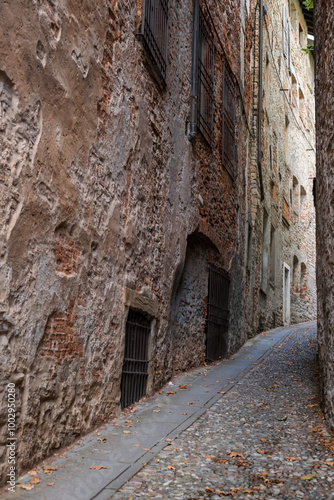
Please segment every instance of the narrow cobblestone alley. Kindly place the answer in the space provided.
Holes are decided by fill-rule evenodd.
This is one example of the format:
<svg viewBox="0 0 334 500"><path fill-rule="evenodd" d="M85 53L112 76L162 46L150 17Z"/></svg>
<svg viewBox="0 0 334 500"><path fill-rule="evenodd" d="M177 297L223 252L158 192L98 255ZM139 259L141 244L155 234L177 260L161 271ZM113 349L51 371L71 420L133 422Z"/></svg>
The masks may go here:
<svg viewBox="0 0 334 500"><path fill-rule="evenodd" d="M114 495L115 499L149 498L180 499L218 498L228 496L239 498L285 498L325 499L334 498L333 486L334 464L333 437L326 428L318 404L315 326L293 328L291 335L245 378L213 405L202 417L171 443L136 476Z"/></svg>
<svg viewBox="0 0 334 500"><path fill-rule="evenodd" d="M217 499L223 497L245 498L320 499L334 498L334 436L326 427L318 402L318 385L316 329L314 322L261 334L247 343L232 359L187 374L175 379L157 396L139 404L112 424L92 434L90 438L59 454L20 480L21 486L11 498L60 499L149 499ZM29 488L34 484L33 491L22 490L22 485ZM184 418L183 425L179 425L179 418Z"/></svg>

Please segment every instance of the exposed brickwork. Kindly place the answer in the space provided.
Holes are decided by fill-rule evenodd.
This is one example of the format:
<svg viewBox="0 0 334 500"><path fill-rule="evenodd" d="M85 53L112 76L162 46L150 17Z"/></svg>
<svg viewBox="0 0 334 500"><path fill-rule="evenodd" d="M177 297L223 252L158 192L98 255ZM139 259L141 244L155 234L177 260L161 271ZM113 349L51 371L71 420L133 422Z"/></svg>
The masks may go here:
<svg viewBox="0 0 334 500"><path fill-rule="evenodd" d="M57 263L56 270L67 275L77 274L78 270L78 261L80 254L80 250L79 246L75 243L73 239L69 239L65 236L61 235L56 236L55 252L55 256Z"/></svg>
<svg viewBox="0 0 334 500"><path fill-rule="evenodd" d="M46 325L40 353L43 356L57 359L57 364L61 364L66 360L83 357L83 341L82 336L76 329L75 324L76 318L73 317L74 301L71 301L69 307L65 313L56 313L50 317Z"/></svg>

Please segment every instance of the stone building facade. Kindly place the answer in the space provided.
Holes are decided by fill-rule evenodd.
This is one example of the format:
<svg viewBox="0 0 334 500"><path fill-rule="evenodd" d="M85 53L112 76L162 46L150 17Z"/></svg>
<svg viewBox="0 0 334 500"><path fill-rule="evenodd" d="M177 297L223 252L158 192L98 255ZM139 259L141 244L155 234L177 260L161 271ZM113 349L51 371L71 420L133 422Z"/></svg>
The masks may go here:
<svg viewBox="0 0 334 500"><path fill-rule="evenodd" d="M256 181L259 171L256 148L251 156L247 173L247 214L248 238L246 262L246 300L250 331L273 328L282 324L296 323L316 317L315 254L315 213L312 190L315 171L314 81L314 56L303 51L307 44L308 29L300 1L291 0L283 2L266 2L263 31L262 128L261 163L263 188ZM255 32L255 51L260 34ZM254 68L254 75L259 74L259 68Z"/></svg>
<svg viewBox="0 0 334 500"><path fill-rule="evenodd" d="M334 365L333 348L334 332L333 305L334 298L333 285L333 229L334 225L333 216L333 193L334 187L333 156L333 144L332 135L334 102L333 83L334 72L333 61L334 50L332 41L334 30L333 1L316 0L314 12L315 24L316 76L316 109L317 137L317 172L316 195L317 219L317 276L318 298L318 334L321 390L322 394L323 409L329 425L334 429Z"/></svg>
<svg viewBox="0 0 334 500"><path fill-rule="evenodd" d="M1 33L0 84L2 148L0 234L0 283L1 397L5 399L8 382L16 383L18 456L21 470L105 421L146 393L151 394L178 372L230 355L259 330L315 317L314 262L314 211L312 199L314 114L313 109L312 56L300 51L306 27L299 3L268 1L260 16L260 2L250 1L104 0L77 2L70 0L15 0L0 5ZM6 406L1 405L1 462L6 472Z"/></svg>

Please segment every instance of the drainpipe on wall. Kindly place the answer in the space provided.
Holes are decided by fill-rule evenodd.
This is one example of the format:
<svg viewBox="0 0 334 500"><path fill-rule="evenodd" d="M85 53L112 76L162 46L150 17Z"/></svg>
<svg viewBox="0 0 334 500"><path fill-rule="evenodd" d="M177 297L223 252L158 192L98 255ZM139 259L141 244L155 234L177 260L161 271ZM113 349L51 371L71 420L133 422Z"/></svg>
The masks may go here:
<svg viewBox="0 0 334 500"><path fill-rule="evenodd" d="M259 27L259 73L258 96L258 126L257 149L257 160L259 176L261 195L261 201L265 200L264 199L264 193L262 171L262 110L263 76L263 15L264 9L263 0L260 0Z"/></svg>
<svg viewBox="0 0 334 500"><path fill-rule="evenodd" d="M190 131L188 135L189 141L194 141L196 137L197 129L197 85L198 63L199 24L199 0L193 0L193 36L192 59L192 66L191 89L191 98L190 121Z"/></svg>

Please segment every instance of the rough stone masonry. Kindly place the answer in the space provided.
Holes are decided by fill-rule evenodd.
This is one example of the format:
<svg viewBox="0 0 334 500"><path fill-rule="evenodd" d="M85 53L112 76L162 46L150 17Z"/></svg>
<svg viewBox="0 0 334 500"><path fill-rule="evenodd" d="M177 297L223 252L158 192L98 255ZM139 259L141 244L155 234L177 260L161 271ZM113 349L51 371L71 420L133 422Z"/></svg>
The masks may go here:
<svg viewBox="0 0 334 500"><path fill-rule="evenodd" d="M255 0L201 1L155 0L168 17L167 29L157 34L154 44L142 31L154 4L147 0L99 0L95 2L67 0L2 1L0 7L0 116L1 140L0 203L0 292L1 396L4 402L8 383L16 384L17 464L20 471L120 412L122 370L131 310L150 325L146 356L147 384L144 393L153 393L176 372L200 365L207 357L208 330L214 330L213 297L219 301L220 326L217 357L228 356L259 330L315 317L314 264L314 211L312 200L314 111L313 107L312 56L301 52L308 30L298 1L267 2L263 23L263 52L260 60L259 4ZM6 473L7 407L1 403L0 459L2 478ZM257 160L259 131L262 137L261 156L264 196L262 200L259 167ZM202 37L196 40L194 12L198 8ZM155 50L156 42L166 41L161 58ZM212 288L212 275L219 281L217 299ZM258 124L257 106L262 91L263 103ZM159 64L166 64L166 74L159 73ZM259 81L260 61L263 65L263 80Z"/></svg>

